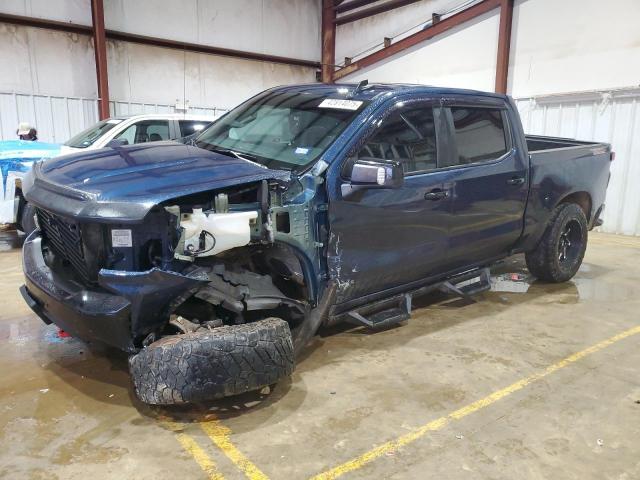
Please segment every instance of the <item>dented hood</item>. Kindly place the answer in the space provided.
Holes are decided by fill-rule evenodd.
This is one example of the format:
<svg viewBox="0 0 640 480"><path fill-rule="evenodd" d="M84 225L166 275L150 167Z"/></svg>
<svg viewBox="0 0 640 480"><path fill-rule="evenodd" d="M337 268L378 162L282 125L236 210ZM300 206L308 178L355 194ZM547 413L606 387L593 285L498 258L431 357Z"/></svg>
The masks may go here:
<svg viewBox="0 0 640 480"><path fill-rule="evenodd" d="M162 202L189 194L264 180L289 180L289 172L265 168L252 162L219 154L188 145L172 142L156 142L129 146L102 149L62 156L36 165L24 183L24 192L27 199L37 205L62 215L100 221L118 220L124 223L141 221L153 206Z"/></svg>

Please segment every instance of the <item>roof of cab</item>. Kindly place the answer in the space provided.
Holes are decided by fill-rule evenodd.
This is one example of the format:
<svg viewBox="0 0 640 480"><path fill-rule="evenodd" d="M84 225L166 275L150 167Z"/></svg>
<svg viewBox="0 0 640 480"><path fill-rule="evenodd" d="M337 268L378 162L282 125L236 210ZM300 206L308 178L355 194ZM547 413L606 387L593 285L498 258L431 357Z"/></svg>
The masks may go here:
<svg viewBox="0 0 640 480"><path fill-rule="evenodd" d="M396 94L412 92L417 93L442 94L458 94L506 98L506 95L496 93L465 89L441 87L416 84L386 83L371 83L367 84L353 94L359 83L348 83L330 84L314 83L312 84L300 84L277 87L273 90L302 93L314 93L328 96L335 94L346 95L351 93L350 99L359 100L372 100L379 96L386 94Z"/></svg>

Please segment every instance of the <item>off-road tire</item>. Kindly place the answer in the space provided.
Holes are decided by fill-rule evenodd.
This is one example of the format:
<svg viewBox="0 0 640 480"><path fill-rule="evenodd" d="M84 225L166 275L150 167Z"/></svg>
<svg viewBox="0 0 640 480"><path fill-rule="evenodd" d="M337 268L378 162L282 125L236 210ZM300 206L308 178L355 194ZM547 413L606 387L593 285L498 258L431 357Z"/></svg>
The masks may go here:
<svg viewBox="0 0 640 480"><path fill-rule="evenodd" d="M37 228L34 218L35 214L35 207L30 203L25 201L24 205L22 206L20 219L19 220L19 227L22 232L27 236Z"/></svg>
<svg viewBox="0 0 640 480"><path fill-rule="evenodd" d="M556 283L564 282L572 278L578 270L582 262L586 250L588 235L588 227L585 215L580 206L570 203L565 203L557 206L552 213L545 231L536 249L525 254L526 263L529 270L534 276L541 280ZM561 249L561 237L569 225L579 229L579 234L572 244L573 248L572 255L567 261L560 261Z"/></svg>
<svg viewBox="0 0 640 480"><path fill-rule="evenodd" d="M155 405L198 403L255 390L275 383L280 379L290 375L294 369L294 352L290 329L286 321L276 318L270 318L256 322L233 326L224 326L208 331L190 333L165 337L151 344L129 359L129 366L137 396L145 403Z"/></svg>

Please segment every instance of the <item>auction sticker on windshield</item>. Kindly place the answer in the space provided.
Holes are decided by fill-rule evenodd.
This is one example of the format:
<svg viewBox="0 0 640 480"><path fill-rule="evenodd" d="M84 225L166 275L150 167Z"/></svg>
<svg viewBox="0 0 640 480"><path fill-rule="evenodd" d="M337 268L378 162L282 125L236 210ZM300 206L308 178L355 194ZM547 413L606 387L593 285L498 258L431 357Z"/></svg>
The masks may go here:
<svg viewBox="0 0 640 480"><path fill-rule="evenodd" d="M349 100L343 99L325 99L317 106L320 108L326 108L346 110L351 110L355 111L362 105L362 101Z"/></svg>

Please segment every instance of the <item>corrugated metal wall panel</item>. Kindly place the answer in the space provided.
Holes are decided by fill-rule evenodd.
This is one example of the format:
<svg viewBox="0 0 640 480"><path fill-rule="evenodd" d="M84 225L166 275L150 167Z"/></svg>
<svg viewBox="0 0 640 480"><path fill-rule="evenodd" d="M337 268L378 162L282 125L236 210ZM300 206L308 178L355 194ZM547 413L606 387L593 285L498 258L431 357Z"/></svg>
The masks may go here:
<svg viewBox="0 0 640 480"><path fill-rule="evenodd" d="M0 140L16 139L16 130L19 122L28 122L37 127L39 140L44 142L63 143L71 137L98 121L97 99L24 94L9 92L0 92ZM110 105L111 115L130 115L146 113L179 113L174 104L170 105L112 101ZM193 107L189 106L188 114L203 114L218 117L225 113L227 109L212 107Z"/></svg>
<svg viewBox="0 0 640 480"><path fill-rule="evenodd" d="M607 192L606 207L603 218L604 223L601 229L606 232L630 235L640 235L640 190L637 185L640 174L640 88L630 88L609 91L585 92L516 99L526 133L574 138L581 140L603 141L611 144L616 154L616 159L611 166L611 179Z"/></svg>
<svg viewBox="0 0 640 480"><path fill-rule="evenodd" d="M176 105L154 104L135 102L128 102L110 101L110 111L112 116L121 115L131 115L151 113L180 113L183 111L176 109ZM197 114L210 115L216 118L225 113L227 109L212 107L197 107L189 106L187 114Z"/></svg>

